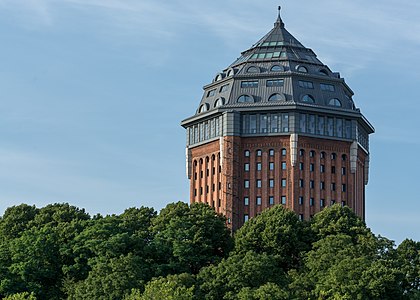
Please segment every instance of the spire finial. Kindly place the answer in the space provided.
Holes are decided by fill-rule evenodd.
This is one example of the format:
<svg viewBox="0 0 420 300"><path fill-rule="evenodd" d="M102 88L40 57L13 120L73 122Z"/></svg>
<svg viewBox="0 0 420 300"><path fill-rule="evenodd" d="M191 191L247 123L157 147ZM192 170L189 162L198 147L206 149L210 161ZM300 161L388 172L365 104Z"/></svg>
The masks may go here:
<svg viewBox="0 0 420 300"><path fill-rule="evenodd" d="M273 25L277 26L281 25L279 26L284 27L284 24L281 18L281 6L278 6L278 17L275 24Z"/></svg>

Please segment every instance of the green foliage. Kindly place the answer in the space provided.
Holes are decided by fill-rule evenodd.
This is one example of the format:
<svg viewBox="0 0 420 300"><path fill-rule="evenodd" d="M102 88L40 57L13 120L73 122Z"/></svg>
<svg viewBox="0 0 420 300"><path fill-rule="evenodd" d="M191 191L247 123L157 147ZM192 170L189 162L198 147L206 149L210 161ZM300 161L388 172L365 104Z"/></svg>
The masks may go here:
<svg viewBox="0 0 420 300"><path fill-rule="evenodd" d="M275 256L280 267L286 270L297 267L300 263L300 254L310 249L312 237L308 227L306 223L299 220L295 213L286 209L280 204L270 209L266 210L260 215L246 222L243 227L238 230L235 235L235 246L234 253L243 254L249 251L253 251L261 254L263 253Z"/></svg>
<svg viewBox="0 0 420 300"><path fill-rule="evenodd" d="M229 230L225 227L225 219L223 216L216 214L212 208L202 203L193 204L189 207L186 203L178 202L179 203L170 204L160 212L154 221L153 229L155 236L153 243L156 250L156 254L163 260L160 265L160 269L161 275L184 272L195 274L199 272L202 267L219 262L224 257L226 257L232 246L232 241Z"/></svg>
<svg viewBox="0 0 420 300"><path fill-rule="evenodd" d="M23 292L24 293L19 293L7 296L8 297L2 298L5 300L36 300L36 298L34 294L33 293Z"/></svg>
<svg viewBox="0 0 420 300"><path fill-rule="evenodd" d="M277 267L276 262L271 255L264 254L260 254L250 251L244 254L235 254L224 260L216 266L210 266L203 269L198 275L198 279L200 283L200 289L205 299L235 299L235 295L239 293L244 288L248 287L253 289L270 282L284 286L287 280L285 274L282 269Z"/></svg>
<svg viewBox="0 0 420 300"><path fill-rule="evenodd" d="M123 300L153 300L157 299L176 300L191 300L196 299L194 289L195 291L195 280L192 274L182 273L184 274L170 275L163 277L155 278L146 285L144 293L142 293L138 290L133 290L131 294Z"/></svg>
<svg viewBox="0 0 420 300"><path fill-rule="evenodd" d="M420 242L405 240L396 248L393 242L385 238L375 236L365 224L347 207L334 206L326 208L309 222L301 222L294 213L277 206L248 221L232 238L223 216L218 215L209 206L202 204L189 205L180 202L167 205L158 215L152 208L129 208L120 215L90 217L84 210L67 204L53 204L39 209L25 204L8 208L0 221L0 299L98 300L105 299L120 300L169 299L180 300L223 299L227 300L300 299L420 299Z"/></svg>

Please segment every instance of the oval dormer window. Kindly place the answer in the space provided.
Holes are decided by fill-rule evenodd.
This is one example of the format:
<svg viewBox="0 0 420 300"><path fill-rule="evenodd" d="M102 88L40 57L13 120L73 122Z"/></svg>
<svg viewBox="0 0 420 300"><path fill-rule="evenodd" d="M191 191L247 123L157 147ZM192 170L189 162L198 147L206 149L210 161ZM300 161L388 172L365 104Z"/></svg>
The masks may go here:
<svg viewBox="0 0 420 300"><path fill-rule="evenodd" d="M296 69L298 72L307 73L308 73L308 71L306 67L298 65L297 67L296 65Z"/></svg>
<svg viewBox="0 0 420 300"><path fill-rule="evenodd" d="M252 97L248 95L242 95L238 98L237 103L253 103L254 101Z"/></svg>
<svg viewBox="0 0 420 300"><path fill-rule="evenodd" d="M329 75L327 70L323 69L320 69L318 72L320 75L327 76Z"/></svg>
<svg viewBox="0 0 420 300"><path fill-rule="evenodd" d="M222 98L219 98L215 101L214 106L216 108L225 104L225 98L221 97Z"/></svg>
<svg viewBox="0 0 420 300"><path fill-rule="evenodd" d="M284 67L279 65L275 65L271 67L270 71L275 72L282 72L284 71Z"/></svg>
<svg viewBox="0 0 420 300"><path fill-rule="evenodd" d="M259 73L260 71L260 69L259 68L255 66L252 66L247 69L247 73Z"/></svg>
<svg viewBox="0 0 420 300"><path fill-rule="evenodd" d="M216 76L214 81L219 81L223 79L223 74L221 73Z"/></svg>
<svg viewBox="0 0 420 300"><path fill-rule="evenodd" d="M311 103L315 103L314 97L308 94L304 95L302 98L302 102Z"/></svg>
<svg viewBox="0 0 420 300"><path fill-rule="evenodd" d="M208 109L208 104L206 103L204 104L202 104L199 109L199 113L202 113L207 111Z"/></svg>
<svg viewBox="0 0 420 300"><path fill-rule="evenodd" d="M268 101L285 101L285 98L284 94L274 93L276 94L272 94L268 99Z"/></svg>
<svg viewBox="0 0 420 300"><path fill-rule="evenodd" d="M334 98L329 101L329 105L332 106L341 107L342 105L341 101L339 100L340 99Z"/></svg>

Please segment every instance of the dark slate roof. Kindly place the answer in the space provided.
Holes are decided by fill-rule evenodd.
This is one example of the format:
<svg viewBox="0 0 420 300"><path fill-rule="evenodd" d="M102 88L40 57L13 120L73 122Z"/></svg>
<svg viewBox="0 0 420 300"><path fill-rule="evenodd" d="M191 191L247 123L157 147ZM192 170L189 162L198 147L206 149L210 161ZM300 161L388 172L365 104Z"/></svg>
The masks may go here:
<svg viewBox="0 0 420 300"><path fill-rule="evenodd" d="M250 48L241 53L240 57L224 70L216 75L212 82L204 87L204 93L196 113L202 112L224 107L237 110L246 109L254 104L237 102L240 96L247 95L258 106L273 106L278 105L280 110L287 103L298 103L305 104L304 99L305 95L310 95L315 101L310 107L317 106L324 109L331 108L332 111L357 111L352 99L353 93L338 73L333 72L317 58L316 54L311 49L307 48L286 30L279 11L279 15L272 29ZM284 103L268 100L272 94L279 94L281 99ZM269 86L271 80L280 80L279 85ZM329 105L332 103L341 103L339 107ZM248 85L243 82L255 82Z"/></svg>

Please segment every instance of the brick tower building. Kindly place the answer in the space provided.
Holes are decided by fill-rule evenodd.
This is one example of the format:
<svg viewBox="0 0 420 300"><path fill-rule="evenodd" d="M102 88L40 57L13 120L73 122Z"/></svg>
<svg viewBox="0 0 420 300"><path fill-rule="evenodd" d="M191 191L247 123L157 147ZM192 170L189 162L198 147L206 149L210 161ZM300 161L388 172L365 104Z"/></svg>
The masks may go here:
<svg viewBox="0 0 420 300"><path fill-rule="evenodd" d="M187 133L186 161L187 175L190 180L190 201L207 203L226 216L230 227L235 230L250 218L273 205L280 204L296 212L301 219L307 219L327 206L336 203L349 206L361 217L365 217L365 186L368 182L369 160L369 135L375 130L352 101L353 92L338 72L333 72L319 60L312 50L305 47L285 29L279 10L279 16L275 23L274 28L249 49L241 53L240 57L215 77L211 83L204 86L204 94L195 115L181 122Z"/></svg>

